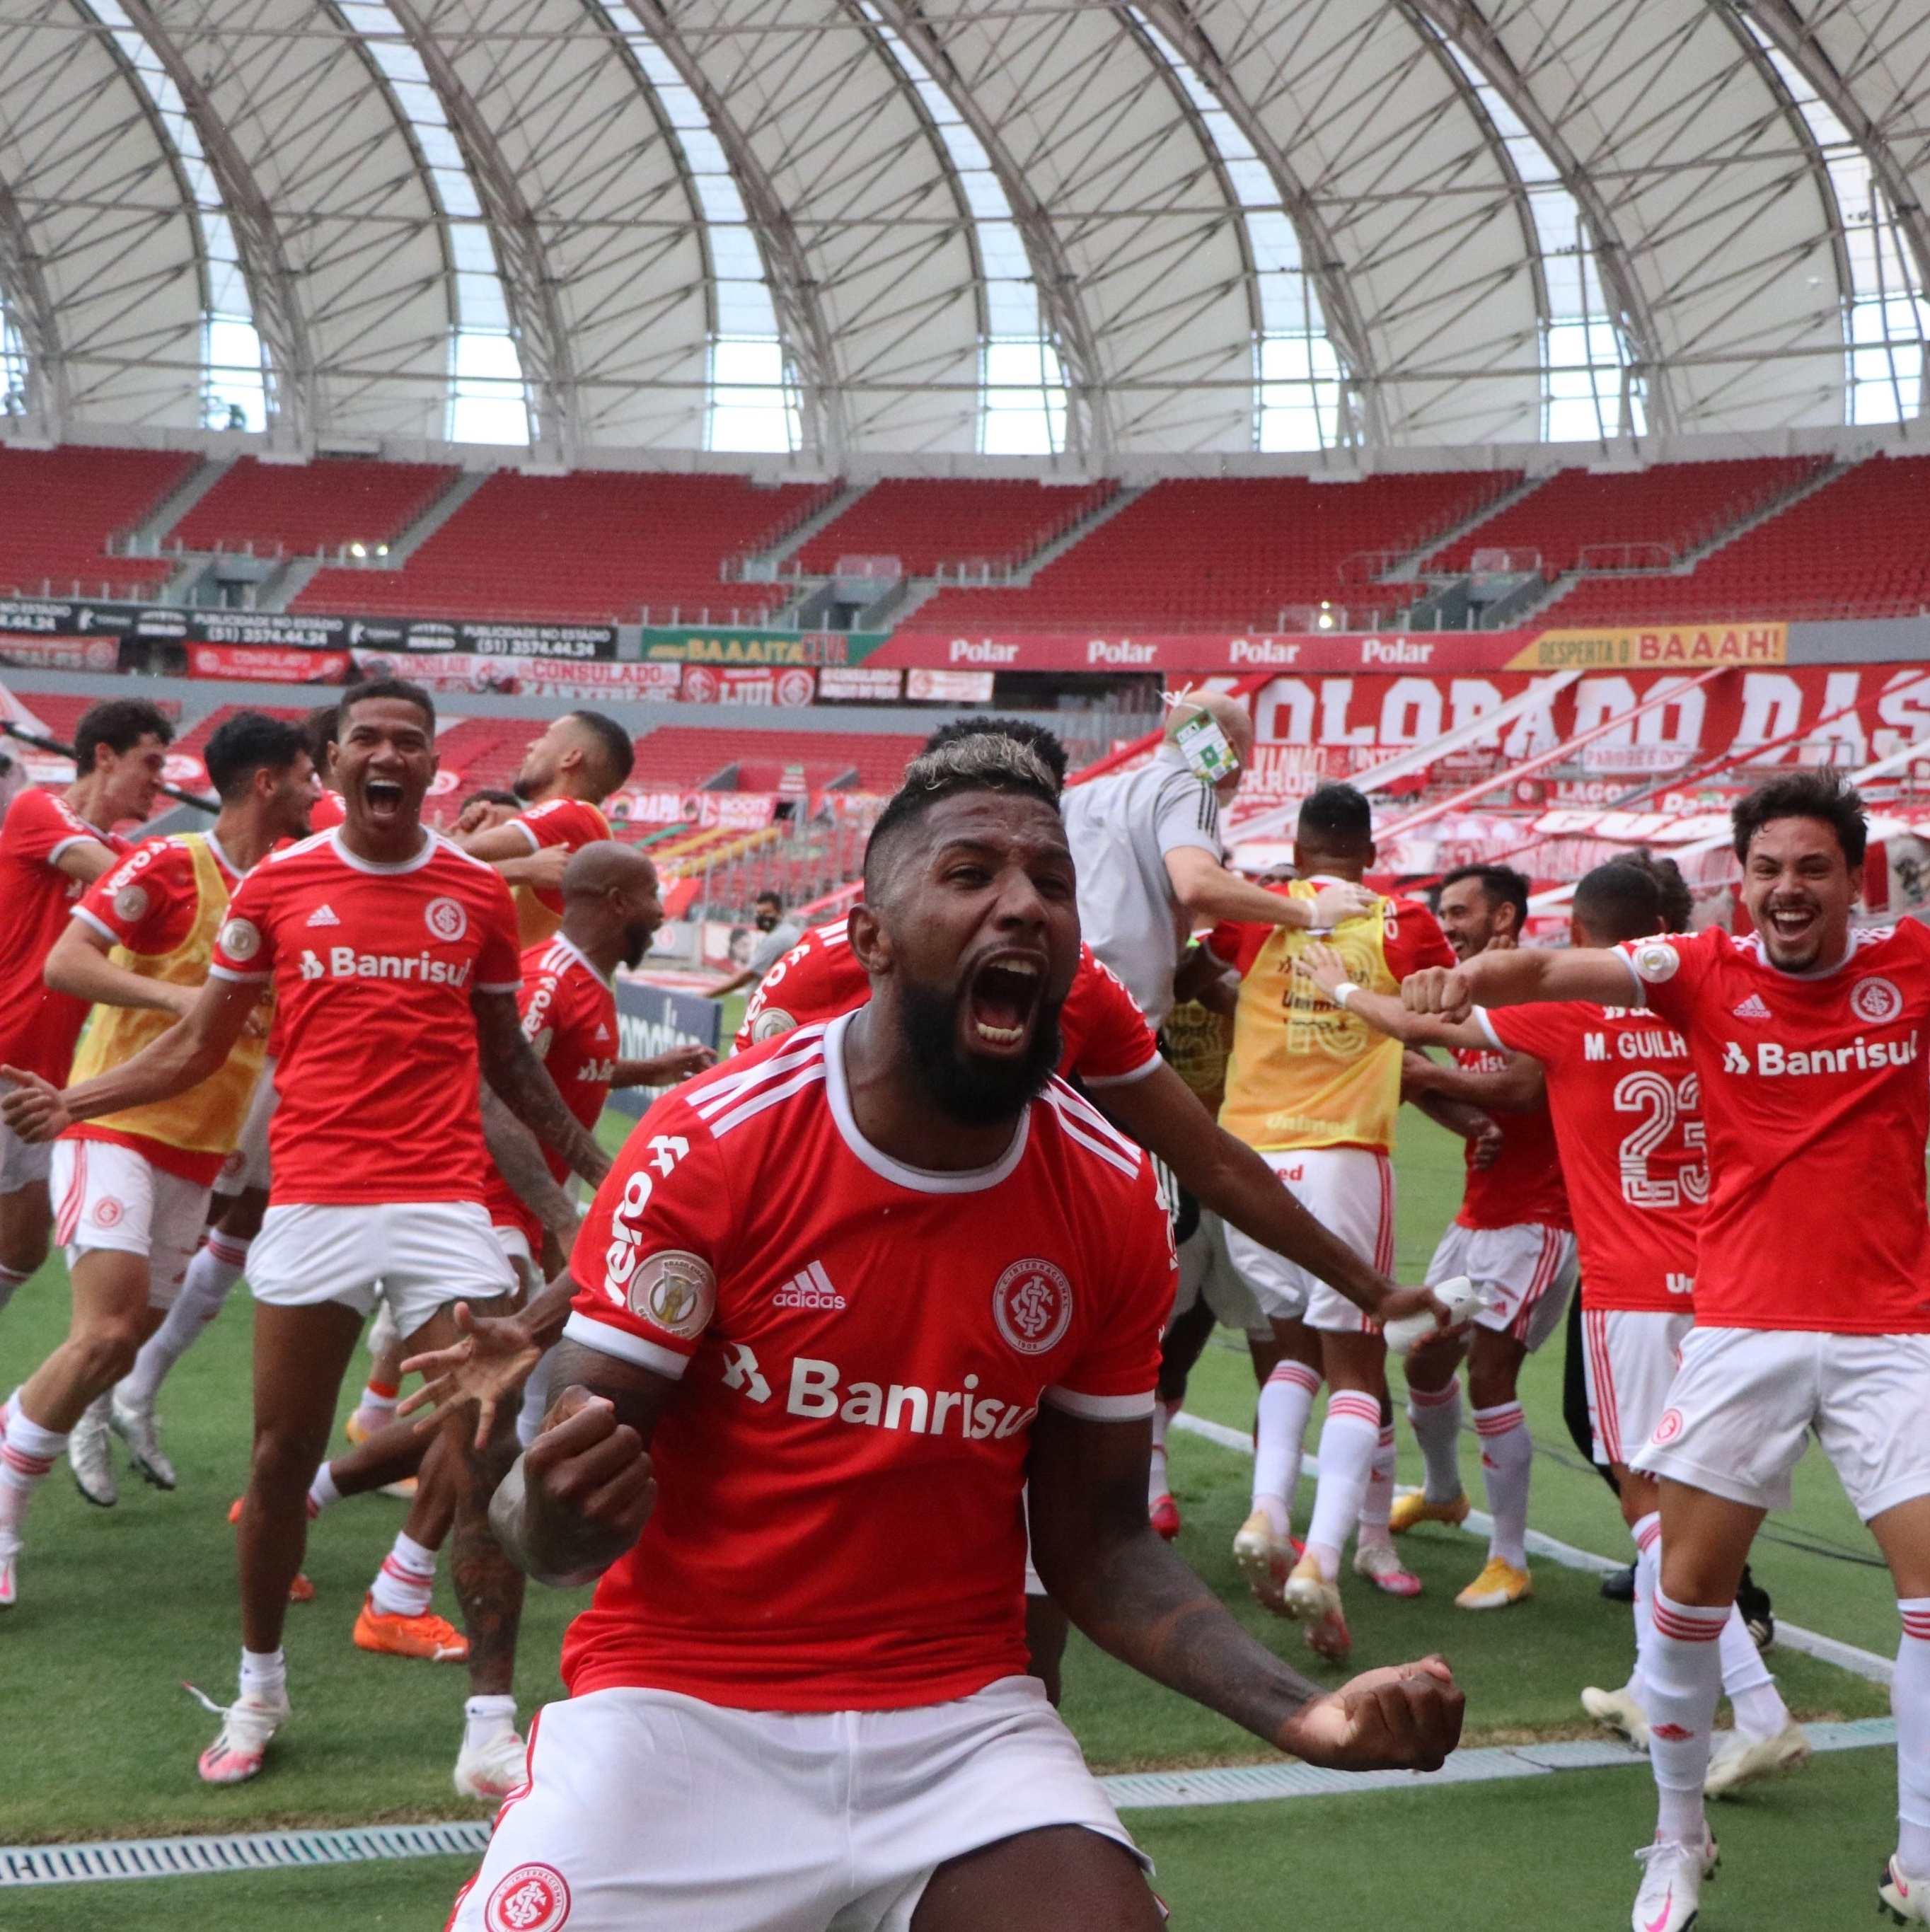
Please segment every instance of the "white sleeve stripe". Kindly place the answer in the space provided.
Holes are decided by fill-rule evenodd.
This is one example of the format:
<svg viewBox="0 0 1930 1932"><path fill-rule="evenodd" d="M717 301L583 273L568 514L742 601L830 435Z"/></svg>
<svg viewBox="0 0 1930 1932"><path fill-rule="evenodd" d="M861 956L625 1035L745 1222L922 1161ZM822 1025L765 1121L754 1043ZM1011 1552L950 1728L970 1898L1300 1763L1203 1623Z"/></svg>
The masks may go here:
<svg viewBox="0 0 1930 1932"><path fill-rule="evenodd" d="M674 1379L680 1379L688 1367L690 1358L577 1310L572 1310L564 1324L563 1338Z"/></svg>
<svg viewBox="0 0 1930 1932"><path fill-rule="evenodd" d="M121 935L96 915L83 908L76 907L72 915L75 920L84 922L113 943L117 944L122 944Z"/></svg>
<svg viewBox="0 0 1930 1932"><path fill-rule="evenodd" d="M1647 1006L1647 987L1637 968L1632 955L1618 946L1613 950L1624 964L1637 990L1637 1004L1644 1008Z"/></svg>
<svg viewBox="0 0 1930 1932"><path fill-rule="evenodd" d="M1161 1057L1156 1047L1142 1064L1124 1073L1104 1076L1081 1074L1080 1078L1088 1089L1103 1089L1134 1083L1149 1076L1160 1063Z"/></svg>
<svg viewBox="0 0 1930 1932"><path fill-rule="evenodd" d="M508 820L508 824L523 833L528 842L532 854L542 849L541 842L536 833L521 817Z"/></svg>
<svg viewBox="0 0 1930 1932"><path fill-rule="evenodd" d="M62 855L74 846L88 843L99 843L103 842L92 835L77 833L61 839L48 852L44 862L50 866L56 866Z"/></svg>
<svg viewBox="0 0 1930 1932"><path fill-rule="evenodd" d="M266 981L273 977L272 969L258 972L245 972L218 964L210 964L208 977L242 983Z"/></svg>
<svg viewBox="0 0 1930 1932"><path fill-rule="evenodd" d="M1498 1036L1490 1021L1487 1010L1476 1005L1472 1010L1472 1015L1488 1042L1496 1050L1505 1052L1510 1051Z"/></svg>
<svg viewBox="0 0 1930 1932"><path fill-rule="evenodd" d="M1055 1385L1043 1390L1041 1402L1081 1419L1103 1421L1130 1421L1152 1415L1156 1393L1151 1388L1142 1394L1120 1396L1100 1396L1085 1394Z"/></svg>

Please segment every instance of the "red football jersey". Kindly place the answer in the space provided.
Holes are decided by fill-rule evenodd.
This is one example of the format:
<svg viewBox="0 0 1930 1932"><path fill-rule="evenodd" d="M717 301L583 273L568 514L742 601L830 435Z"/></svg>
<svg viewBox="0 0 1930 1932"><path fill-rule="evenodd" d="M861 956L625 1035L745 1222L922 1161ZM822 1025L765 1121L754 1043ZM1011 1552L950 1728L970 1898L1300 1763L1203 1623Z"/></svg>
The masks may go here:
<svg viewBox="0 0 1930 1932"><path fill-rule="evenodd" d="M82 884L58 868L59 856L77 842L95 840L118 855L131 849L128 841L84 821L56 792L38 786L20 793L8 807L0 830L0 902L6 910L0 925L0 1062L38 1074L58 1086L67 1082L76 1043L89 1010L87 1003L47 988L42 978L45 962L83 891Z"/></svg>
<svg viewBox="0 0 1930 1932"><path fill-rule="evenodd" d="M814 928L770 969L749 999L734 1046L738 1054L792 1028L827 1021L864 1004L871 996L868 978L851 948L844 921ZM1092 1087L1121 1083L1148 1075L1159 1060L1157 1044L1144 1015L1121 981L1082 944L1079 964L1059 1018L1062 1048L1058 1071Z"/></svg>
<svg viewBox="0 0 1930 1932"><path fill-rule="evenodd" d="M1496 1109L1490 1114L1502 1136L1502 1146L1493 1162L1484 1169L1474 1166L1474 1144L1466 1143L1463 1198L1456 1221L1470 1229L1492 1229L1528 1223L1570 1228L1569 1209L1550 1112L1546 1104L1529 1113ZM1472 1073L1493 1073L1505 1070L1505 1055L1482 1048L1456 1048L1451 1055L1460 1068Z"/></svg>
<svg viewBox="0 0 1930 1932"><path fill-rule="evenodd" d="M274 982L283 1049L275 1076L279 1100L271 1126L272 1203L345 1204L481 1199L486 1162L479 1111L479 1060L470 997L476 990L514 993L521 982L514 917L506 888L493 869L426 830L420 855L404 864L377 866L348 853L337 830L272 854L242 883L216 946L211 977Z"/></svg>
<svg viewBox="0 0 1930 1932"><path fill-rule="evenodd" d="M618 1018L614 988L569 940L561 935L524 952L521 962L523 982L518 1000L524 1034L544 1063L566 1106L585 1128L594 1131L602 1112L618 1054ZM491 1163L486 1175L484 1200L495 1225L520 1226L530 1241L532 1254L541 1257L543 1225ZM542 1150L551 1175L560 1184L567 1182L571 1170L562 1156L547 1148Z"/></svg>
<svg viewBox="0 0 1930 1932"><path fill-rule="evenodd" d="M345 800L339 792L323 786L311 810L309 820L311 833L330 830L344 822L346 816Z"/></svg>
<svg viewBox="0 0 1930 1932"><path fill-rule="evenodd" d="M1694 1284L1697 1232L1709 1188L1698 1080L1682 1035L1644 1008L1604 1008L1588 1002L1566 1002L1477 1011L1477 1017L1498 1046L1534 1054L1545 1070L1552 1120L1580 1255L1583 1305L1604 1310L1687 1312Z"/></svg>
<svg viewBox="0 0 1930 1932"><path fill-rule="evenodd" d="M1910 922L1854 934L1845 958L1829 973L1800 976L1778 971L1764 958L1759 941L1712 928L1700 934L1630 942L1621 949L1648 1006L1685 1035L1697 1073L1708 1145L1710 1194L1699 1236L1694 1296L1697 1323L1708 1326L1866 1334L1930 1333L1930 1219L1925 1214L1924 1163L1930 1113L1922 1041L1930 1023L1930 927Z"/></svg>
<svg viewBox="0 0 1930 1932"><path fill-rule="evenodd" d="M1176 1268L1166 1220L1145 1156L1057 1079L1028 1108L1004 1156L978 1172L932 1173L904 1167L860 1136L845 1082L842 1018L791 1032L678 1088L650 1110L599 1192L572 1258L579 1290L565 1333L586 1346L680 1379L652 1444L660 1498L638 1544L608 1573L566 1640L563 1670L573 1695L618 1685L657 1688L746 1709L893 1708L951 1701L1028 1668L1022 1610L1027 1429L1042 1400L1084 1418L1130 1420L1149 1416Z"/></svg>
<svg viewBox="0 0 1930 1932"><path fill-rule="evenodd" d="M558 797L530 806L508 823L528 839L531 852L559 844L572 853L587 844L609 838L611 833L607 820L596 806L572 797ZM518 886L515 896L543 910L539 914L524 907L519 913L526 939L532 942L552 934L564 911L563 898L559 888Z"/></svg>

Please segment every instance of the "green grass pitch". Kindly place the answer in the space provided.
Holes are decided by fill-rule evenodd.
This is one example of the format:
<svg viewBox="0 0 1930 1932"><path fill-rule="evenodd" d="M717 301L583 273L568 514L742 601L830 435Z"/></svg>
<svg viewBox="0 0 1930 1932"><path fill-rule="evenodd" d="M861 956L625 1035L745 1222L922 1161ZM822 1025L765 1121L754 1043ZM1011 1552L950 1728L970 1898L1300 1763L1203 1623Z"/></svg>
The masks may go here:
<svg viewBox="0 0 1930 1932"><path fill-rule="evenodd" d="M288 1644L296 1715L260 1781L224 1792L200 1785L193 1763L212 1723L179 1687L184 1678L230 1697L238 1642L227 1506L243 1480L248 1442L248 1302L242 1292L165 1392L163 1418L182 1484L162 1496L125 1474L117 1509L92 1510L59 1472L35 1499L17 1609L0 1622L0 1702L17 1745L0 1762L0 1843L460 1816L469 1810L449 1786L465 1682L460 1670L362 1655L348 1641L355 1609L401 1518L402 1504L379 1498L344 1504L314 1526L308 1559L318 1600L291 1610ZM1160 1886L1181 1928L1254 1925L1295 1913L1348 1925L1417 1918L1440 1932L1516 1924L1622 1926L1635 1873L1628 1855L1652 1828L1649 1780L1637 1768L1445 1790L1137 1814L1128 1820L1160 1866ZM1590 1578L1539 1562L1534 1600L1508 1612L1469 1616L1451 1602L1483 1554L1473 1538L1430 1528L1406 1540L1427 1592L1412 1602L1349 1589L1358 1666L1444 1649L1467 1687L1472 1741L1586 1734L1575 1695L1582 1684L1619 1682L1631 1654L1627 1610L1603 1601ZM1893 1762L1887 1751L1843 1754L1715 1814L1728 1869L1705 1896L1705 1928L1831 1928L1867 1917L1874 1874L1892 1841ZM461 1860L0 1892L0 1932L37 1928L439 1926L466 1868ZM1756 1563L1784 1616L1880 1652L1894 1648L1895 1613L1887 1580L1825 1465L1812 1456L1799 1473L1796 1508L1772 1521ZM1064 1712L1100 1770L1265 1760L1265 1748L1223 1720L1135 1677L1074 1638ZM1340 1678L1238 1590L1226 1550L1247 1502L1246 1460L1196 1437L1175 1437L1174 1481L1187 1520L1181 1548L1259 1636L1322 1680ZM1532 1365L1523 1391L1538 1445L1533 1520L1538 1528L1619 1558L1627 1542L1608 1492L1574 1454L1560 1421L1559 1344ZM1457 1196L1457 1146L1410 1112L1403 1120L1401 1274L1414 1280ZM65 1280L56 1262L19 1295L0 1325L0 1370L11 1387L65 1326ZM1863 1717L1887 1708L1880 1688L1785 1651L1775 1661L1784 1695L1802 1715ZM532 1589L517 1692L525 1710L558 1691L554 1668L563 1628L580 1600ZM1189 1400L1196 1412L1242 1427L1250 1421L1253 1387L1242 1351L1222 1336L1202 1360ZM1479 1499L1478 1452L1468 1438L1466 1475Z"/></svg>

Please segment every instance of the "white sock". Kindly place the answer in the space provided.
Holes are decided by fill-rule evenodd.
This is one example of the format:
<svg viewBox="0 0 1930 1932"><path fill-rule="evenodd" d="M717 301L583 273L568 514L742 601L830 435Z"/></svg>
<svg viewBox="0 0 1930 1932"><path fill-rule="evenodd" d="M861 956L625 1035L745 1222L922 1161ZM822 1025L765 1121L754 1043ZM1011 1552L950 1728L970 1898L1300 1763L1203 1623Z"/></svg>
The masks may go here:
<svg viewBox="0 0 1930 1932"><path fill-rule="evenodd" d="M549 1406L550 1368L553 1351L546 1351L537 1362L527 1380L518 1419L517 1431L520 1447L526 1450L536 1439Z"/></svg>
<svg viewBox="0 0 1930 1932"><path fill-rule="evenodd" d="M515 1732L516 1706L513 1695L473 1696L465 1701L464 1750L484 1744L497 1736Z"/></svg>
<svg viewBox="0 0 1930 1932"><path fill-rule="evenodd" d="M1899 1828L1898 1862L1913 1879L1930 1876L1930 1597L1898 1600L1904 1625L1892 1687L1892 1706L1898 1726L1898 1804Z"/></svg>
<svg viewBox="0 0 1930 1932"><path fill-rule="evenodd" d="M400 1396L400 1388L378 1384L371 1381L365 1385L359 1399L356 1412L371 1433L393 1418Z"/></svg>
<svg viewBox="0 0 1930 1932"><path fill-rule="evenodd" d="M1650 1756L1659 1798L1658 1838L1700 1847L1705 1836L1703 1788L1709 1759L1714 1714L1721 1688L1720 1637L1730 1608L1679 1605L1658 1588L1654 1598L1655 1636L1644 1671L1651 1730Z"/></svg>
<svg viewBox="0 0 1930 1932"><path fill-rule="evenodd" d="M65 1452L68 1436L44 1428L26 1418L20 1408L20 1391L17 1388L7 1401L0 1428L4 1430L4 1442L0 1442L0 1532L17 1536L32 1493Z"/></svg>
<svg viewBox="0 0 1930 1932"><path fill-rule="evenodd" d="M1342 1390L1331 1396L1319 1441L1319 1472L1313 1517L1307 1540L1307 1552L1316 1558L1323 1576L1330 1582L1337 1576L1341 1548L1359 1517L1381 1434L1379 1405L1376 1396L1357 1390Z"/></svg>
<svg viewBox="0 0 1930 1932"><path fill-rule="evenodd" d="M1652 1511L1639 1519L1630 1530L1637 1551L1634 1565L1633 1607L1637 1660L1631 1679L1631 1688L1646 1712L1646 1691L1643 1672L1654 1642L1653 1598L1658 1585L1660 1524L1659 1512Z"/></svg>
<svg viewBox="0 0 1930 1932"><path fill-rule="evenodd" d="M341 1500L341 1495L333 1478L330 1466L326 1460L319 1467L308 1491L309 1514L311 1519L323 1510Z"/></svg>
<svg viewBox="0 0 1930 1932"><path fill-rule="evenodd" d="M215 1231L190 1262L179 1296L163 1322L142 1348L131 1371L118 1385L117 1393L128 1402L151 1404L171 1368L199 1339L220 1312L232 1288L243 1273L250 1244Z"/></svg>
<svg viewBox="0 0 1930 1932"><path fill-rule="evenodd" d="M1737 1726L1758 1739L1778 1736L1790 1722L1790 1714L1738 1607L1733 1606L1718 1641L1724 1691L1730 1701Z"/></svg>
<svg viewBox="0 0 1930 1932"><path fill-rule="evenodd" d="M1149 1461L1148 1489L1148 1504L1157 1502L1169 1490L1166 1444L1166 1432L1169 1416L1180 1405L1169 1405L1156 1398L1152 1420L1152 1442Z"/></svg>
<svg viewBox="0 0 1930 1932"><path fill-rule="evenodd" d="M1409 1387L1406 1413L1424 1461L1424 1493L1427 1500L1437 1504L1451 1502L1463 1492L1459 1457L1459 1440L1462 1418L1461 1389L1457 1376L1443 1390L1432 1391Z"/></svg>
<svg viewBox="0 0 1930 1932"><path fill-rule="evenodd" d="M1517 1401L1474 1412L1475 1426L1481 1440L1482 1465L1490 1514L1493 1519L1490 1552L1520 1570L1526 1568L1526 1537L1533 1444L1520 1402Z"/></svg>
<svg viewBox="0 0 1930 1932"><path fill-rule="evenodd" d="M30 1278L30 1275L0 1264L0 1311L3 1311L17 1290Z"/></svg>
<svg viewBox="0 0 1930 1932"><path fill-rule="evenodd" d="M398 1533L372 1585L370 1593L375 1609L383 1614L413 1617L425 1615L429 1606L437 1564L437 1552L420 1545L405 1533Z"/></svg>
<svg viewBox="0 0 1930 1932"><path fill-rule="evenodd" d="M1393 1498L1397 1454L1394 1430L1391 1424L1381 1429L1361 1508L1357 1536L1358 1547L1391 1544L1389 1526Z"/></svg>
<svg viewBox="0 0 1930 1932"><path fill-rule="evenodd" d="M1317 1371L1295 1360L1277 1363L1259 1394L1251 1508L1265 1511L1275 1534L1283 1537L1289 1534L1292 1508L1298 1481L1305 1432L1322 1379Z"/></svg>
<svg viewBox="0 0 1930 1932"><path fill-rule="evenodd" d="M285 1701L287 1695L287 1663L282 1648L266 1654L251 1652L244 1647L241 1654L239 1685L241 1696L272 1703Z"/></svg>

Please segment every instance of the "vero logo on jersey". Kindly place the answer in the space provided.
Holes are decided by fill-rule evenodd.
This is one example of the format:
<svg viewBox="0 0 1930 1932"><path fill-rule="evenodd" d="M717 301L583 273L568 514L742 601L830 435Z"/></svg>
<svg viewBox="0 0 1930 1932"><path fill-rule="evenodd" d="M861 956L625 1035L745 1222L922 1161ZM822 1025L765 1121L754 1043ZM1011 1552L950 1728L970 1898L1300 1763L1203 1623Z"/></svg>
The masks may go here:
<svg viewBox="0 0 1930 1932"><path fill-rule="evenodd" d="M1795 1049L1773 1041L1757 1042L1752 1057L1748 1047L1733 1040L1724 1042L1723 1072L1728 1074L1769 1076L1802 1076L1869 1070L1909 1065L1919 1059L1919 1040L1912 1034L1901 1039L1868 1041L1859 1034L1848 1045Z"/></svg>
<svg viewBox="0 0 1930 1932"><path fill-rule="evenodd" d="M827 1311L842 1310L847 1306L846 1299L837 1292L821 1262L815 1261L785 1282L772 1297L773 1306Z"/></svg>

